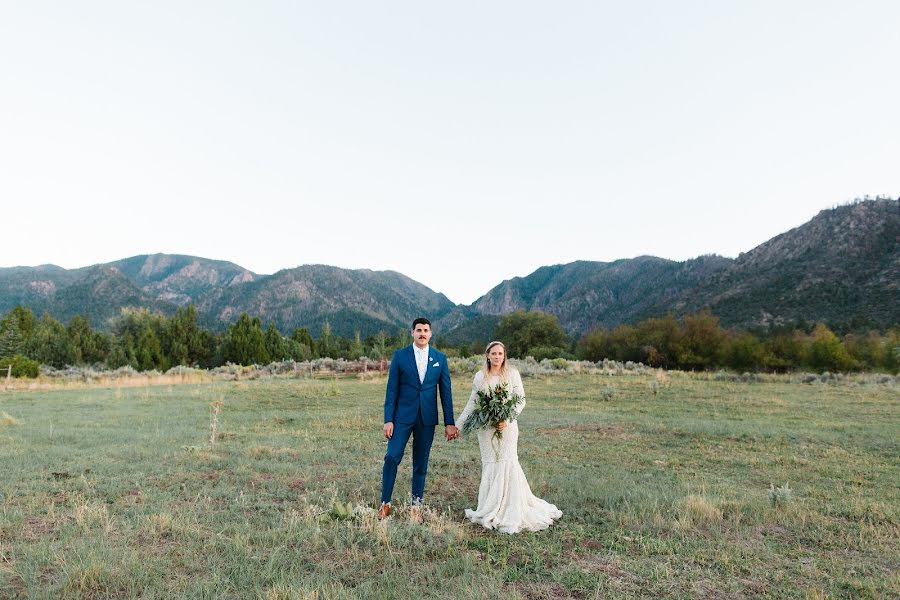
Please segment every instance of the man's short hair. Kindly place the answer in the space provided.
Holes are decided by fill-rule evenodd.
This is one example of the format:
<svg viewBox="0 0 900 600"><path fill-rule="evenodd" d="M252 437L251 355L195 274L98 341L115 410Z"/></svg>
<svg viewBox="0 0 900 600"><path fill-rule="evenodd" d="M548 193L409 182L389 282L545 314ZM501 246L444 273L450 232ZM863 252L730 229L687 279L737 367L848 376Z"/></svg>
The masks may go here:
<svg viewBox="0 0 900 600"><path fill-rule="evenodd" d="M429 319L422 317L418 317L420 318L417 318L413 321L411 329L415 331L416 325L421 324L428 325L429 329L431 329L432 328L431 323Z"/></svg>

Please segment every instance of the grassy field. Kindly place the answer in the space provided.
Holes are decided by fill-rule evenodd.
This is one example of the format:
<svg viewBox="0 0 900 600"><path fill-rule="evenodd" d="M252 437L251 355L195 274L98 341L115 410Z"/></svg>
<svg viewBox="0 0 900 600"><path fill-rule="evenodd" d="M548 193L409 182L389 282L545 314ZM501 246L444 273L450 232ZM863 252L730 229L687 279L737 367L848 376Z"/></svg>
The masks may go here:
<svg viewBox="0 0 900 600"><path fill-rule="evenodd" d="M529 403L520 420L520 459L535 493L561 507L563 519L548 531L507 536L465 522L462 510L475 504L480 473L477 443L472 438L449 443L437 435L426 488L427 520L422 526L407 521L401 498L395 518L383 523L374 518L385 444L380 433L384 379L280 379L146 387L112 387L0 392L0 598L525 598L736 598L762 596L804 598L896 598L900 596L900 399L897 384L761 382L739 383L670 372L656 388L654 375L569 375L525 380ZM210 444L211 401L224 401L216 443ZM397 495L409 493L409 449L398 476ZM471 378L457 375L454 388L460 412ZM770 485L790 487L791 495L772 506ZM356 507L349 517L334 509L335 501Z"/></svg>

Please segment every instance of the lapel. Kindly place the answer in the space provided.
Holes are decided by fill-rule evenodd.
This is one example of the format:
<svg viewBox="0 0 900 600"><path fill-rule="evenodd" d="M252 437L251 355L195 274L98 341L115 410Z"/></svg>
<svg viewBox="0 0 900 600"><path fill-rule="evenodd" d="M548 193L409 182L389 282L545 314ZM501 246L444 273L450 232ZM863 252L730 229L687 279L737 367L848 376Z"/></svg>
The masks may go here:
<svg viewBox="0 0 900 600"><path fill-rule="evenodd" d="M432 371L439 371L439 369L433 369L434 364L437 360L436 358L434 349L429 345L428 361L426 366L426 370L424 380L426 380L431 377Z"/></svg>
<svg viewBox="0 0 900 600"><path fill-rule="evenodd" d="M417 381L418 381L418 369L416 361L414 348L412 344L408 348L407 357L407 361L409 366L412 370Z"/></svg>

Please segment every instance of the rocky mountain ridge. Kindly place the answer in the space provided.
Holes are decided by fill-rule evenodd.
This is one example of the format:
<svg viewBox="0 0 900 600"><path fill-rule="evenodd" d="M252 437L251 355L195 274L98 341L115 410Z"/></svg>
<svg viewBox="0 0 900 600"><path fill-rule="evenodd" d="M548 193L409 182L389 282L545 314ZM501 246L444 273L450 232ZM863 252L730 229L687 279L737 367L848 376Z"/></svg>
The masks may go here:
<svg viewBox="0 0 900 600"><path fill-rule="evenodd" d="M276 323L284 333L302 325L317 335L327 319L335 335L369 334L406 327L414 316L429 315L441 332L457 331L457 338L476 327L483 327L514 310L541 310L556 315L569 334L577 336L595 327L611 327L671 312L681 314L709 309L727 325L754 327L817 321L881 328L900 323L900 202L879 198L822 211L809 222L777 236L734 259L711 255L680 262L649 256L607 262L583 261L542 267L527 276L501 282L469 306L456 305L444 296L401 274L391 271L353 270L324 265L305 265L268 275L259 275L233 263L190 256L161 254L136 256L105 264L69 270L52 265L0 268L0 314L19 304L66 321L76 314L88 315L96 327L105 328L122 309L141 307L168 314L190 302L196 305L202 324L221 331L243 311Z"/></svg>

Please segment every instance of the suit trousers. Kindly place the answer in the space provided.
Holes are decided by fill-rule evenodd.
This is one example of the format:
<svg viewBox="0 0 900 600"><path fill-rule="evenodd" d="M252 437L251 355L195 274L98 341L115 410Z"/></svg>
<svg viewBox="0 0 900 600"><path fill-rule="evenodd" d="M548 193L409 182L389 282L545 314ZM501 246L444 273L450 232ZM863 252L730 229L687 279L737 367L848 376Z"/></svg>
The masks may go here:
<svg viewBox="0 0 900 600"><path fill-rule="evenodd" d="M384 459L381 501L385 503L390 502L396 478L398 467L403 457L409 438L413 436L412 465L412 502L415 504L423 501L425 482L429 457L434 438L435 426L428 426L424 424L420 411L414 424L395 423L393 435L388 442L388 447Z"/></svg>

